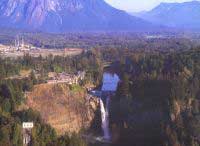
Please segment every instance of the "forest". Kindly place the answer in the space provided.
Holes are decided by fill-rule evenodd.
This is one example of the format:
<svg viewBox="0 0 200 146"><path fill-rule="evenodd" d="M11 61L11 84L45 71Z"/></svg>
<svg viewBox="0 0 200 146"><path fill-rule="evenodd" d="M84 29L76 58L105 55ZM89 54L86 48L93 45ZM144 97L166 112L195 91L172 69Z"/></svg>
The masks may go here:
<svg viewBox="0 0 200 146"><path fill-rule="evenodd" d="M98 49L129 49L142 52L167 52L172 51L186 50L190 49L199 45L200 35L199 33L194 33L174 31L170 32L171 31L165 32L143 32L139 33L117 32L82 32L59 34L55 34L40 32L34 32L24 31L12 29L8 29L0 29L0 44L11 45L15 45L15 40L23 37L26 44L30 44L36 47L48 49L52 49L75 48L81 48L86 50L95 48Z"/></svg>
<svg viewBox="0 0 200 146"><path fill-rule="evenodd" d="M111 98L110 121L110 127L112 135L112 146L128 146L132 145L139 146L200 146L200 52L200 47L192 41L188 39L176 37L171 38L149 39L145 39L139 36L126 35L116 36L115 40L106 35L100 36L93 34L93 36L76 35L66 36L69 40L64 43L56 40L57 44L57 48L67 47L81 47L86 48L82 54L72 57L54 56L50 55L44 58L41 56L34 58L27 54L21 57L15 59L11 58L0 58L0 145L10 146L14 145L18 146L22 145L22 139L21 130L22 121L31 120L37 123L32 132L32 139L31 144L35 146L86 146L87 144L83 138L78 134L66 134L62 136L58 136L54 129L43 121L39 113L31 109L20 111L17 109L25 100L24 93L32 90L33 86L37 84L46 83L48 72L59 72L75 73L78 71L86 71L86 78L81 85L83 85L87 82L91 82L98 87L101 83L104 62L111 62L110 68L119 75L121 80L118 85L116 95ZM42 43L32 39L32 43L36 45L43 45L48 48L54 48L54 44L51 37L39 36L47 39L41 39ZM31 70L29 77L18 78L21 70ZM38 37L29 35L30 38Z"/></svg>
<svg viewBox="0 0 200 146"><path fill-rule="evenodd" d="M98 54L93 51L86 52L78 56L72 57L73 58L59 56L53 57L51 55L45 58L40 57L36 58L31 57L27 54L22 58L13 59L11 58L1 58L0 65L0 145L11 146L21 146L23 141L22 140L22 121L33 121L35 124L31 134L31 145L36 146L85 146L86 144L79 135L74 133L68 134L61 136L57 135L56 131L41 118L40 113L31 109L23 110L18 110L18 107L25 101L25 97L24 93L32 90L33 86L37 84L45 83L47 76L48 72L63 72L74 73L78 71L83 70L87 71L86 73L86 77L82 84L85 82L92 82L96 84L100 82L101 72L101 62L99 59ZM10 78L19 74L20 70L24 70L31 69L32 71L28 77L20 78Z"/></svg>
<svg viewBox="0 0 200 146"><path fill-rule="evenodd" d="M117 71L121 78L121 82L119 83L117 92L115 97L112 98L111 117L111 127L120 134L114 145L129 145L148 146L158 146L162 145L167 146L198 146L200 143L199 139L200 133L200 119L199 117L200 113L199 109L200 91L199 89L200 85L200 52L198 47L187 51L166 54L158 53L140 54L142 53L128 53L119 59L114 63L113 68Z"/></svg>

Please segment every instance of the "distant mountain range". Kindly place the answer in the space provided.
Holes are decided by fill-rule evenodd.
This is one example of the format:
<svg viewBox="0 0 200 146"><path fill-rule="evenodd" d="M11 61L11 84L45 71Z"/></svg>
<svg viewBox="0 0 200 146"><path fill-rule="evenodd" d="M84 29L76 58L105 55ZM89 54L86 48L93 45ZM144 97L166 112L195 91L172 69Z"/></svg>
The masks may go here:
<svg viewBox="0 0 200 146"><path fill-rule="evenodd" d="M72 31L135 31L158 30L163 26L182 29L196 29L200 30L200 2L196 1L181 3L162 3L155 8L150 11L132 14L132 16L124 11L122 11L112 7L103 0L0 0L0 27L15 28L25 29L30 30L37 30L47 32L56 32L56 33Z"/></svg>
<svg viewBox="0 0 200 146"><path fill-rule="evenodd" d="M131 31L146 30L151 29L156 27L148 22L140 18L132 16L123 11L114 8L109 5L103 0L0 0L0 26L2 27L23 28L21 29L39 30L49 32L55 32L78 31Z"/></svg>
<svg viewBox="0 0 200 146"><path fill-rule="evenodd" d="M155 8L150 11L146 12L138 13L131 14L153 23L156 24L165 25L165 26L178 28L185 29L196 29L200 30L200 2L198 1L191 1L193 2L175 3L162 3Z"/></svg>

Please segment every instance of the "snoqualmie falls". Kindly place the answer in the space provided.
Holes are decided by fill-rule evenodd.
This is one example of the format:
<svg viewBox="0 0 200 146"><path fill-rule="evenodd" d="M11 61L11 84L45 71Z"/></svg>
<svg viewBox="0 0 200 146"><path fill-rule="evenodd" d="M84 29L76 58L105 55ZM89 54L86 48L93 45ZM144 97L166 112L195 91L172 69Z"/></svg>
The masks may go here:
<svg viewBox="0 0 200 146"><path fill-rule="evenodd" d="M105 95L107 96L101 96L100 100L101 116L102 125L101 125L103 133L103 139L107 141L110 141L111 137L111 136L109 128L109 107L110 97L111 93L114 93L116 91L119 80L119 78L117 74L113 74L105 72L103 75L103 84L101 90L102 93L109 93ZM105 106L104 104L103 100L104 102L105 100Z"/></svg>

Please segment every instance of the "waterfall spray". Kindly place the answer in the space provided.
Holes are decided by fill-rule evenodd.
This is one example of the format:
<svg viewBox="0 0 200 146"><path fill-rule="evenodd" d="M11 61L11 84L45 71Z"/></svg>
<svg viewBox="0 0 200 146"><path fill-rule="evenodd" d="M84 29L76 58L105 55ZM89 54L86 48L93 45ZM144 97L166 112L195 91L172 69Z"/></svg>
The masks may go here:
<svg viewBox="0 0 200 146"><path fill-rule="evenodd" d="M101 98L100 101L100 107L101 111L102 125L102 129L104 133L104 139L109 140L110 140L109 124L109 113L108 109L109 103L109 97L107 97L106 100L106 107L105 109L104 104Z"/></svg>

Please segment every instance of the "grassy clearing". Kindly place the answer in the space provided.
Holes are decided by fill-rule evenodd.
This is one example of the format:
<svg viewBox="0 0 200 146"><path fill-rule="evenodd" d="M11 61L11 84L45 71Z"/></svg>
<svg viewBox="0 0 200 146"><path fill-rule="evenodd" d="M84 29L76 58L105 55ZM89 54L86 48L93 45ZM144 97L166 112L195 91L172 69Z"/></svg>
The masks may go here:
<svg viewBox="0 0 200 146"><path fill-rule="evenodd" d="M24 77L29 76L32 70L30 69L24 69L20 70L20 74L19 72L20 76Z"/></svg>
<svg viewBox="0 0 200 146"><path fill-rule="evenodd" d="M71 85L70 86L70 90L74 92L80 92L84 90L80 85L73 84Z"/></svg>

